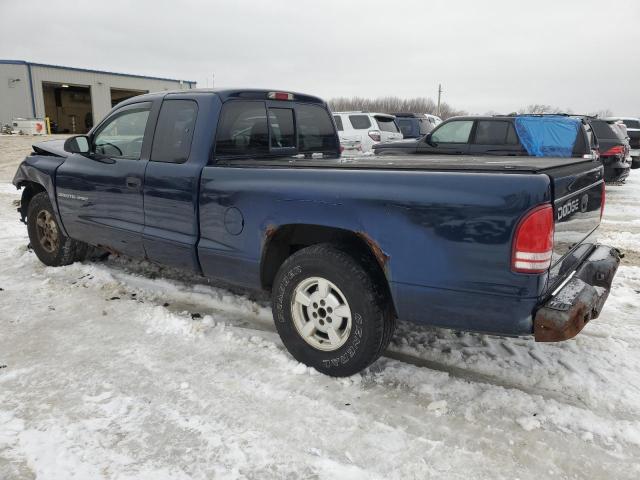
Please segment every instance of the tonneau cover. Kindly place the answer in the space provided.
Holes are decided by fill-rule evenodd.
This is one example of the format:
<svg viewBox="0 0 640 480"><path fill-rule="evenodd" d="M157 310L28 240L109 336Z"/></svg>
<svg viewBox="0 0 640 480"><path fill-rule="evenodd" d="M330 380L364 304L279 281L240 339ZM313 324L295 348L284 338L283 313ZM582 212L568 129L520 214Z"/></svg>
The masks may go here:
<svg viewBox="0 0 640 480"><path fill-rule="evenodd" d="M536 173L555 168L584 163L591 163L595 160L574 157L570 158L515 156L504 157L492 156L465 156L443 155L442 156L413 154L414 155L398 155L342 157L338 159L322 158L303 159L299 158L285 157L270 159L244 159L219 161L219 165L254 167L324 168L367 169L396 170L470 171L480 171L524 173Z"/></svg>

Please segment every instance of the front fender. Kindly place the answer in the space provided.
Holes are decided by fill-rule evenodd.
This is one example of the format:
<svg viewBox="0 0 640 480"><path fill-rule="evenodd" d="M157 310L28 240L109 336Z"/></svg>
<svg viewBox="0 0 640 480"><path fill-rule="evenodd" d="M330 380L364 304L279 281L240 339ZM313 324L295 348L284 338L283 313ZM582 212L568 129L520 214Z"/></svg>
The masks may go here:
<svg viewBox="0 0 640 480"><path fill-rule="evenodd" d="M28 157L20 164L12 182L18 188L25 188L22 198L21 206L19 210L24 222L26 215L26 209L25 200L31 197L26 197L28 190L30 184L36 184L41 186L48 194L58 224L66 237L68 235L64 227L58 206L55 184L55 173L58 167L64 162L64 158L53 156L47 156L33 155Z"/></svg>

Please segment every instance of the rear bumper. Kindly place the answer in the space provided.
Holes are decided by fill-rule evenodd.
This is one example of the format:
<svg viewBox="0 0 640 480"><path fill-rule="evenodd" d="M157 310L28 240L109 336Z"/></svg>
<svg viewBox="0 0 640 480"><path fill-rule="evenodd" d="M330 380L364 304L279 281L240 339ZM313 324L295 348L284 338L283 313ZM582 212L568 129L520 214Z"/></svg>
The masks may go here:
<svg viewBox="0 0 640 480"><path fill-rule="evenodd" d="M631 165L625 161L619 161L609 164L605 164L604 171L604 178L606 182L620 182L626 179L629 176Z"/></svg>
<svg viewBox="0 0 640 480"><path fill-rule="evenodd" d="M612 282L620 262L620 252L615 248L599 244L564 285L548 300L537 309L534 318L534 332L535 340L539 342L552 342L570 339L577 335L589 321L598 317L608 296Z"/></svg>

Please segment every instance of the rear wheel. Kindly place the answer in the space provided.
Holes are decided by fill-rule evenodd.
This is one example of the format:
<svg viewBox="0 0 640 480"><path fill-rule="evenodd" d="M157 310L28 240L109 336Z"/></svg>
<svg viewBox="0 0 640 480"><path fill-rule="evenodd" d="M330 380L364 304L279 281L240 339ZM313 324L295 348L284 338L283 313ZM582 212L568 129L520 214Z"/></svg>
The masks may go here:
<svg viewBox="0 0 640 480"><path fill-rule="evenodd" d="M27 211L27 224L31 247L43 264L50 266L59 266L71 264L75 261L83 260L87 252L87 245L81 242L76 241L64 235L58 223L48 196L47 192L40 192L33 197L29 203Z"/></svg>
<svg viewBox="0 0 640 480"><path fill-rule="evenodd" d="M375 361L388 345L394 326L394 318L384 291L362 263L335 245L321 244L302 249L287 259L279 270L274 283L272 306L276 327L284 344L295 359L330 376L348 376L357 373Z"/></svg>

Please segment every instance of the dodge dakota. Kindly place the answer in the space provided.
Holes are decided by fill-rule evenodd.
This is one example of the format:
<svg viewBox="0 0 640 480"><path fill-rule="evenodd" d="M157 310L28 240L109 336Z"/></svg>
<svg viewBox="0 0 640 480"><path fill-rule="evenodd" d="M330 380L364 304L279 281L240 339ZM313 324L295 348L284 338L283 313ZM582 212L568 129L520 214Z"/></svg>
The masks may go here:
<svg viewBox="0 0 640 480"><path fill-rule="evenodd" d="M285 346L297 360L335 377L351 375L373 363L388 346L397 319L448 328L512 336L532 336L538 341L558 341L571 338L601 312L619 263L618 250L595 242L594 233L600 222L605 199L602 164L590 158L411 156L342 158L334 120L325 102L313 96L287 92L230 89L168 92L141 95L120 103L87 134L37 144L18 170L12 183L22 190L19 212L36 256L47 266L61 266L85 259L90 246L183 269L244 288L270 291L274 322Z"/></svg>

